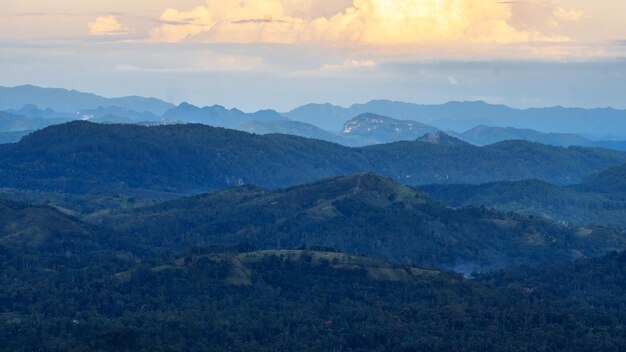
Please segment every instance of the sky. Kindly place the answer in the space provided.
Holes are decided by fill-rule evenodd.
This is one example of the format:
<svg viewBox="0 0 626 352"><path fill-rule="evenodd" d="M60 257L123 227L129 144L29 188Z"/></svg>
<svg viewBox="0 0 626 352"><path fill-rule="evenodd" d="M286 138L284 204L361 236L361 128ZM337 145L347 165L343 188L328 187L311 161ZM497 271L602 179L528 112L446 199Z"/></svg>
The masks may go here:
<svg viewBox="0 0 626 352"><path fill-rule="evenodd" d="M249 111L268 108L284 111L311 102L345 105L376 99L388 99L419 103L440 103L453 100L481 100L518 107L566 106L626 108L626 28L623 24L626 2L622 0L530 0L508 1L478 0L109 0L22 0L18 1L0 0L0 86L14 86L24 84L75 89L113 97L131 95L152 96L175 103L187 101L197 105L219 104Z"/></svg>

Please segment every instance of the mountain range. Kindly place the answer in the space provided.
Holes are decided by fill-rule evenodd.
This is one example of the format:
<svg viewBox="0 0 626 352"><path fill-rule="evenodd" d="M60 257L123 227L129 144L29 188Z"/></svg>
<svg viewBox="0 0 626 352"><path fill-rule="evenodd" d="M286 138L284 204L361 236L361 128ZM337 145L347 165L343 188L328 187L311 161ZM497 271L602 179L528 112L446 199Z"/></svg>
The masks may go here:
<svg viewBox="0 0 626 352"><path fill-rule="evenodd" d="M550 108L516 109L500 105L492 105L482 102L451 102L439 105L423 105L382 100L376 100L363 104L355 104L347 108L328 104L309 104L284 113L268 110L249 113L216 105L205 107L197 107L187 103L177 106L152 98L133 97L119 98L106 98L86 93L61 89L50 89L31 86L22 86L11 88L0 87L0 109L24 120L17 126L0 125L0 133L29 131L71 120L85 120L108 123L169 123L176 122L208 124L217 127L237 128L246 131L262 133L286 133L311 138L321 139L350 146L359 146L415 139L426 133L442 130L469 142L480 146L513 139L519 139L559 146L582 146L626 150L626 143L620 140L626 138L626 127L623 123L626 112L613 109L585 109L556 107ZM364 119L368 114L380 116L383 121L373 124ZM347 130L356 131L345 139ZM358 136L364 131L367 136ZM357 133L356 126L361 127Z"/></svg>
<svg viewBox="0 0 626 352"><path fill-rule="evenodd" d="M175 121L183 121L189 123L201 123L217 127L227 127L232 128L247 121L252 121L267 122L283 120L286 118L272 110L262 110L251 114L245 113L237 109L227 109L222 106L217 105L209 107L200 108L187 103L183 103L178 106L168 110L165 114L160 117L164 120Z"/></svg>
<svg viewBox="0 0 626 352"><path fill-rule="evenodd" d="M411 185L469 183L478 184L487 182L525 180L534 178L557 184L575 184L592 174L626 162L626 153L601 149L576 147L562 148L521 141L507 141L484 147L476 147L442 134L434 138L356 148L351 148L328 142L287 135L255 135L233 130L190 124L149 126L104 124L76 121L43 129L26 136L19 143L0 145L0 187L47 190L62 190L73 194L105 190L141 189L162 192L195 193L245 184L252 184L270 188L279 188L328 177L371 171L390 177L398 182Z"/></svg>
<svg viewBox="0 0 626 352"><path fill-rule="evenodd" d="M556 146L568 147L572 146L595 147L626 151L626 142L622 141L600 140L593 140L577 134L569 133L544 133L529 129L521 129L509 127L500 127L478 126L462 133L450 133L463 140L475 145L482 146L496 143L508 140L522 140Z"/></svg>
<svg viewBox="0 0 626 352"><path fill-rule="evenodd" d="M599 130L621 136L620 110L555 108L519 110L477 102L453 103L433 106L377 101L345 108L313 104L282 114L272 110L249 113L216 105L204 107L133 97L112 99L71 91L24 86L0 92L0 154L0 350L23 351L364 351L620 351L626 344L626 253L626 154L623 141L596 141ZM526 130L526 124L536 124L538 130ZM578 131L590 126L589 135Z"/></svg>
<svg viewBox="0 0 626 352"><path fill-rule="evenodd" d="M510 127L521 129L532 129L546 133L571 133L604 136L609 132L617 137L626 137L626 111L608 108L600 109L590 109L557 107L545 108L517 109L501 105L492 105L482 101L468 102L451 102L439 105L424 105L383 100L374 100L364 104L355 104L347 108L328 104L309 104L283 114L291 119L305 122L319 126L332 131L341 130L344 124L355 116L365 113L371 113L403 120L417 121L434 126L442 130L465 131L480 125Z"/></svg>
<svg viewBox="0 0 626 352"><path fill-rule="evenodd" d="M0 87L0 110L16 109L20 109L27 105L34 105L45 109L49 108L56 111L75 113L84 110L89 110L114 106L121 108L142 112L149 112L156 115L160 115L164 113L169 109L173 107L173 105L154 98L147 98L136 96L117 98L106 98L93 94L57 88L43 88L29 85L14 87Z"/></svg>

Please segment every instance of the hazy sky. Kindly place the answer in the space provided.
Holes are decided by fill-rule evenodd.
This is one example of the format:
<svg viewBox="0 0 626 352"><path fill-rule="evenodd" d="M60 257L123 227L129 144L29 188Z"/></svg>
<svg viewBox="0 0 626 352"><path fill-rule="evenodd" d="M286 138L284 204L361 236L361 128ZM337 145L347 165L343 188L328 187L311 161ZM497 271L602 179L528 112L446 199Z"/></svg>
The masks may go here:
<svg viewBox="0 0 626 352"><path fill-rule="evenodd" d="M531 0L523 1L459 0L109 0L22 0L18 1L0 0L0 85L11 86L29 83L42 86L71 88L111 96L136 94L161 98L176 103L187 101L200 105L220 104L250 110L269 108L285 110L306 102L330 102L344 105L382 98L424 103L479 99L521 107L554 105L626 107L626 28L624 21L626 2L622 0Z"/></svg>

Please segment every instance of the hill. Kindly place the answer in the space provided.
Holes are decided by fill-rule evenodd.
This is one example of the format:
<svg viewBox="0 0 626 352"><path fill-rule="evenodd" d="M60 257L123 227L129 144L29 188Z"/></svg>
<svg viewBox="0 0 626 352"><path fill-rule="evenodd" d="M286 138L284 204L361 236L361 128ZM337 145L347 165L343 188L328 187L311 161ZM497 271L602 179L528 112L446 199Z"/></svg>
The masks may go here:
<svg viewBox="0 0 626 352"><path fill-rule="evenodd" d="M202 125L185 124L147 127L134 125L101 125L78 121L62 125L53 126L34 133L17 144L0 146L0 182L4 187L62 191L77 193L96 191L114 192L131 188L183 193L188 192L198 192L250 183L254 183L269 187L278 187L333 175L356 172L366 163L357 151L326 142L285 135L262 136Z"/></svg>
<svg viewBox="0 0 626 352"><path fill-rule="evenodd" d="M456 142L451 145L429 143L422 141L413 141L363 147L362 151L372 162L372 169L378 173L392 177L400 182L414 185L435 184L478 184L497 181L510 181L530 179L538 179L562 185L577 183L589 175L612 166L625 155L621 152L579 147L561 148L523 141L507 141L483 147L478 147Z"/></svg>
<svg viewBox="0 0 626 352"><path fill-rule="evenodd" d="M82 262L109 255L113 252L124 253L148 253L113 231L89 224L49 206L36 205L0 198L0 252L4 250L15 255L23 256L41 264L59 261L74 260Z"/></svg>
<svg viewBox="0 0 626 352"><path fill-rule="evenodd" d="M414 140L423 136L426 134L436 132L436 128L413 121L403 121L384 116L366 113L368 114L362 114L352 119L345 124L342 130L342 136L359 137L373 141L369 144L376 144L387 143L404 140Z"/></svg>
<svg viewBox="0 0 626 352"><path fill-rule="evenodd" d="M75 113L79 111L114 106L140 112L149 112L156 115L160 115L173 106L171 104L152 98L146 98L135 96L116 98L105 98L94 94L56 88L44 88L28 85L14 87L0 87L0 110L19 109L26 105L31 104L45 109L49 108L58 111L63 111Z"/></svg>
<svg viewBox="0 0 626 352"><path fill-rule="evenodd" d="M613 252L602 257L587 259L582 259L573 263L556 263L538 267L523 266L481 275L478 280L494 287L501 287L530 290L534 296L546 300L558 300L567 305L582 307L587 309L601 307L605 309L614 310L626 302L624 294L626 290L626 253ZM625 312L621 309L618 314L623 316Z"/></svg>
<svg viewBox="0 0 626 352"><path fill-rule="evenodd" d="M543 301L518 290L497 289L453 275L402 266L396 266L338 253L301 251L241 252L235 247L223 247L219 252L214 248L196 248L188 253L128 267L99 264L84 269L64 268L58 275L36 266L27 271L8 265L2 254L0 297L11 298L0 301L4 319L0 320L0 344L10 350L78 350L129 351L134 350L243 351L309 351L332 350L355 351L436 351L492 349L514 351L541 350L573 351L581 348L590 351L615 350L625 343L623 335L624 317L607 309L588 309L563 305L553 300ZM5 275L13 269L12 279ZM80 282L80 290L73 289Z"/></svg>
<svg viewBox="0 0 626 352"><path fill-rule="evenodd" d="M582 189L580 185L562 187L536 180L527 180L514 182L497 182L478 185L438 185L422 186L423 190L433 197L453 206L483 206L506 212L514 212L523 214L539 216L556 221L577 225L626 226L626 200L617 194L598 193Z"/></svg>
<svg viewBox="0 0 626 352"><path fill-rule="evenodd" d="M65 252L69 244L80 243L84 246L92 246L93 236L88 226L51 208L38 206L30 206L26 204L0 199L0 245L7 247L25 247L33 249L44 248L49 251L52 246L58 251Z"/></svg>
<svg viewBox="0 0 626 352"><path fill-rule="evenodd" d="M35 132L17 143L0 146L0 187L81 193L96 191L117 192L134 189L174 193L197 193L244 184L253 184L269 188L278 188L313 181L320 178L372 171L392 178L398 182L415 185L439 183L480 183L529 179L535 178L558 184L574 184L592 174L626 162L626 153L590 148L561 148L520 141L504 142L484 147L477 147L461 143L434 144L423 141L402 142L359 148L349 148L328 142L287 135L254 135L242 132L195 124L147 126L127 125L100 125L87 122L76 121Z"/></svg>
<svg viewBox="0 0 626 352"><path fill-rule="evenodd" d="M307 248L257 251L251 243L183 246L193 240L182 235L181 250L171 255L154 255L161 250L154 244L140 247L139 239L151 238L150 232L128 238L111 229L88 225L51 208L0 200L0 346L7 350L97 350L101 351L166 350L215 351L300 351L341 350L345 351L486 350L527 351L531 350L588 351L617 350L626 343L623 286L623 255L611 254L606 257L569 264L544 265L488 274L469 280L458 275L342 253L332 249L311 245ZM166 203L137 211L134 221L142 223L146 209L167 208L179 214L171 205L190 206L218 194L223 207L215 204L213 213L205 208L204 219L217 219L214 226L236 226L236 220L248 221L261 230L270 228L255 214L272 214L280 226L292 226L289 209L297 208L302 217L296 222L306 224L309 218L329 217L328 201L315 205L315 193L334 198L329 205L357 220L357 212L371 220L360 224L388 223L383 215L403 209L401 214L455 224L448 210L419 192L374 175L358 175L275 192L250 187ZM242 207L238 218L228 217L234 207ZM496 245L487 240L477 244L494 248L501 239L495 238ZM538 231L546 229L539 221L531 226ZM202 211L188 208L192 219ZM348 236L361 235L362 226ZM438 239L450 242L459 237ZM470 212L470 219L482 218ZM467 233L458 227L454 233ZM461 244L449 242L455 249Z"/></svg>
<svg viewBox="0 0 626 352"><path fill-rule="evenodd" d="M469 146L469 143L466 142L440 131L432 133L429 133L417 139L418 142L428 143L430 144L446 146Z"/></svg>
<svg viewBox="0 0 626 352"><path fill-rule="evenodd" d="M623 197L626 193L626 165L619 165L590 176L578 187L583 190L596 192L610 195L611 196L618 196Z"/></svg>
<svg viewBox="0 0 626 352"><path fill-rule="evenodd" d="M105 223L120 232L132 234L149 245L166 249L181 248L198 243L231 243L248 241L260 248L290 248L302 246L328 246L349 253L426 266L454 268L475 268L479 270L522 262L535 262L572 259L579 255L592 256L626 245L618 233L599 229L586 231L584 236L579 236L579 229L566 227L537 218L503 214L479 208L453 209L429 198L411 187L400 185L389 179L372 174L359 174L351 176L336 178L274 192L252 187L239 188L169 202L129 212L125 215L109 218Z"/></svg>

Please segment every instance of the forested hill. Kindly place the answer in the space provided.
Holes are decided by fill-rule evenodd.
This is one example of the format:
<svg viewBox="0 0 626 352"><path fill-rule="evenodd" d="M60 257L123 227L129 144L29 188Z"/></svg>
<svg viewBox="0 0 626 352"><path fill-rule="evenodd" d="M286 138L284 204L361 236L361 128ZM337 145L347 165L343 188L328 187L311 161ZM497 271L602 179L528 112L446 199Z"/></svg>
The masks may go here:
<svg viewBox="0 0 626 352"><path fill-rule="evenodd" d="M425 140L412 142L400 142L384 145L367 146L362 149L372 161L374 170L380 174L391 175L401 182L417 185L463 183L479 184L488 182L538 179L557 184L572 184L580 182L585 176L594 173L594 169L604 170L607 166L622 159L626 154L602 149L575 147L564 148L523 141L506 141L483 147L479 147L463 144L445 144L429 143Z"/></svg>
<svg viewBox="0 0 626 352"><path fill-rule="evenodd" d="M623 199L623 196L626 195L626 164L622 164L611 168L602 172L592 175L584 180L584 181L578 188L585 191L591 191L609 195L613 197L618 197Z"/></svg>
<svg viewBox="0 0 626 352"><path fill-rule="evenodd" d="M387 178L371 174L360 174L336 178L274 192L252 187L237 188L164 203L109 218L104 222L119 232L129 234L139 242L164 250L181 249L199 243L232 243L248 241L260 248L292 248L311 245L332 247L349 253L432 267L458 268L462 270L482 270L518 263L532 263L561 260L572 260L580 256L600 255L609 250L626 248L626 243L620 233L607 230L570 228L534 217L500 213L479 208L453 209L433 200L411 187L400 185Z"/></svg>
<svg viewBox="0 0 626 352"><path fill-rule="evenodd" d="M479 351L488 350L522 352L527 351L615 351L626 343L623 331L626 319L609 308L589 308L538 298L526 291L494 288L454 275L403 266L398 266L332 252L298 251L269 251L259 252L215 251L210 248L197 248L187 253L131 266L96 263L81 268L36 266L25 269L18 264L21 258L10 260L0 248L0 313L0 346L5 350L172 351L373 351Z"/></svg>
<svg viewBox="0 0 626 352"><path fill-rule="evenodd" d="M64 254L67 250L72 253L77 251L96 248L98 234L95 227L83 223L52 208L44 206L34 206L19 202L0 199L0 245L11 248L44 252Z"/></svg>
<svg viewBox="0 0 626 352"><path fill-rule="evenodd" d="M527 180L512 182L495 182L477 185L468 184L450 185L430 185L420 187L433 197L453 206L484 206L507 212L511 211L520 213L537 215L573 224L612 226L618 225L626 228L626 165L619 165L586 178L581 184L565 186L560 186L537 180Z"/></svg>
<svg viewBox="0 0 626 352"><path fill-rule="evenodd" d="M5 250L9 253L18 253L31 256L36 261L44 262L53 257L68 258L81 258L86 261L95 259L96 252L100 256L115 251L126 253L143 254L149 253L149 249L141 248L135 245L133 241L111 230L87 223L72 216L67 215L52 207L35 205L0 198L0 251Z"/></svg>
<svg viewBox="0 0 626 352"><path fill-rule="evenodd" d="M438 144L423 140L396 143L360 148L350 148L327 142L299 137L283 135L256 135L225 129L193 124L148 127L131 125L102 125L79 121L50 127L28 136L18 143L0 146L0 187L4 187L80 193L92 191L114 191L132 188L182 193L195 193L245 184L253 184L270 188L277 188L313 181L321 178L370 171L390 177L399 182L413 185L437 183L482 183L496 181L535 178L559 184L577 183L589 175L626 162L626 154L602 149L578 148L561 148L520 141L504 142L485 147L479 147L463 144Z"/></svg>
<svg viewBox="0 0 626 352"><path fill-rule="evenodd" d="M356 256L314 245L321 230L339 228L330 234L343 241L357 241L378 247L382 256L393 254L389 238L405 246L413 239L421 238L420 246L406 249L419 252L424 245L434 256L494 254L497 249L523 254L525 258L557 258L580 245L589 250L611 238L608 234L580 233L541 220L474 209L454 210L427 198L423 193L376 175L362 174L327 180L274 192L252 187L233 189L145 208L111 220L125 228L124 233L88 224L51 208L0 199L0 350L15 351L63 350L126 351L318 351L322 350L363 351L580 351L614 351L625 345L624 255L611 254L604 258L496 273L469 280L459 275ZM209 241L242 236L247 239L286 233L302 234L307 248L258 251L251 243L228 244ZM204 221L209 225L196 228L206 234L235 230L231 237L208 236L200 246L193 231L178 233L180 228ZM179 241L171 253L162 253L159 242ZM145 224L161 219L159 231L170 232L163 237ZM437 233L424 233L429 226L435 226ZM146 230L134 233L131 228Z"/></svg>
<svg viewBox="0 0 626 352"><path fill-rule="evenodd" d="M580 260L575 262L555 263L538 267L523 266L516 268L509 268L505 271L498 271L479 276L480 281L498 287L514 288L518 289L523 288L532 290L533 294L543 299L560 300L569 305L575 305L586 308L595 307L602 307L613 311L622 317L626 316L626 312L623 308L626 302L626 253L613 252L602 257Z"/></svg>
<svg viewBox="0 0 626 352"><path fill-rule="evenodd" d="M132 125L102 125L85 122L72 122L67 124L50 127L32 134L19 143L0 147L1 186L56 190L80 193L95 190L113 191L125 188L137 188L176 192L194 192L234 186L246 183L258 184L269 187L277 187L330 176L358 171L368 163L357 151L331 143L284 135L260 136L237 131L200 125L188 124L148 127Z"/></svg>

